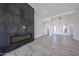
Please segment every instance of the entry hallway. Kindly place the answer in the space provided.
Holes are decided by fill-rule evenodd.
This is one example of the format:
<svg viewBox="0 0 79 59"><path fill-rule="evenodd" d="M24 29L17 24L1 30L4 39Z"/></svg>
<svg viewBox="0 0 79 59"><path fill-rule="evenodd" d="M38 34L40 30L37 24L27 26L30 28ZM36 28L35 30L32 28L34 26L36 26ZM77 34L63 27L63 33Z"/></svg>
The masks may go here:
<svg viewBox="0 0 79 59"><path fill-rule="evenodd" d="M5 56L79 56L79 41L77 41L71 37L59 35L52 35L52 37L44 36L34 40L34 41L23 46L10 52L5 54Z"/></svg>

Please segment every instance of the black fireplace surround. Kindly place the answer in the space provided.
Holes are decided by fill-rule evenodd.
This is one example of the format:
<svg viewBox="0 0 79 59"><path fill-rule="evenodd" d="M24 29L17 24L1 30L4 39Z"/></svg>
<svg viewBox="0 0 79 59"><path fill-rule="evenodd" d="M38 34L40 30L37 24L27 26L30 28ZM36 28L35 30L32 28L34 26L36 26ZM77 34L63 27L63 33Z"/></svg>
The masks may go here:
<svg viewBox="0 0 79 59"><path fill-rule="evenodd" d="M25 3L0 3L0 55L4 53L6 53L15 49L21 46L34 40L34 10L29 4ZM10 42L12 38L12 37L16 37L19 36L17 37L24 35L26 35L27 37L28 34L32 36L31 37L27 39L23 40L13 43Z"/></svg>

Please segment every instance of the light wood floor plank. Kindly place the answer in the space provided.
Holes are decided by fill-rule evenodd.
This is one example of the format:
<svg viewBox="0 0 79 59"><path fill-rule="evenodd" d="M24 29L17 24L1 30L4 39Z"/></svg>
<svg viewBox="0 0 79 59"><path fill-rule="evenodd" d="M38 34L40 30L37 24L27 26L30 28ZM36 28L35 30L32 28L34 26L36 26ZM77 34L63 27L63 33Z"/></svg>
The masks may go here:
<svg viewBox="0 0 79 59"><path fill-rule="evenodd" d="M79 41L77 41L71 37L58 35L53 35L52 37L44 36L34 40L34 41L21 47L10 52L5 54L4 56L79 56Z"/></svg>

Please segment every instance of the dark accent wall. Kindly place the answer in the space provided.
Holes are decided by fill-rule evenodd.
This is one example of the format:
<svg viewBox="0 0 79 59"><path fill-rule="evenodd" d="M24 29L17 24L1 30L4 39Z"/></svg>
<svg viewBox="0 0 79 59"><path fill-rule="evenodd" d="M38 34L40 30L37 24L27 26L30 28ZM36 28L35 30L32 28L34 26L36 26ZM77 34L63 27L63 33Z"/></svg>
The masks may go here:
<svg viewBox="0 0 79 59"><path fill-rule="evenodd" d="M21 34L25 35L23 34L28 34L28 33L32 34L32 38L34 39L34 10L29 4L25 3L0 3L0 47L6 46L10 44L10 36L23 35ZM23 29L23 27L24 26L27 28Z"/></svg>

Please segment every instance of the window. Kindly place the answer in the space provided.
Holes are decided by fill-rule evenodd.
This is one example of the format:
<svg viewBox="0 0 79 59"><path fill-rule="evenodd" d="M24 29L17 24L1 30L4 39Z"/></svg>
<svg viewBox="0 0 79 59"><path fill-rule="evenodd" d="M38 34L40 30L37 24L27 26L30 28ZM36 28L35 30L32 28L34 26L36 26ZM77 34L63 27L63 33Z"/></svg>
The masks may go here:
<svg viewBox="0 0 79 59"><path fill-rule="evenodd" d="M66 33L67 33L67 26L65 24L63 27L63 32Z"/></svg>
<svg viewBox="0 0 79 59"><path fill-rule="evenodd" d="M54 32L56 32L56 26L54 26L53 31Z"/></svg>

